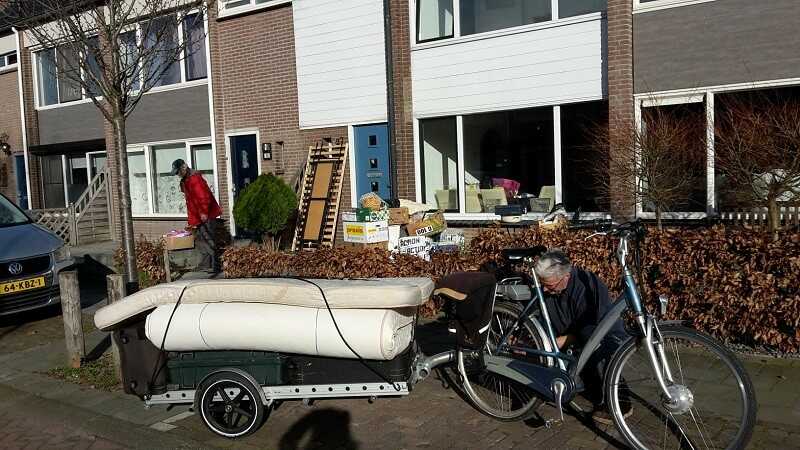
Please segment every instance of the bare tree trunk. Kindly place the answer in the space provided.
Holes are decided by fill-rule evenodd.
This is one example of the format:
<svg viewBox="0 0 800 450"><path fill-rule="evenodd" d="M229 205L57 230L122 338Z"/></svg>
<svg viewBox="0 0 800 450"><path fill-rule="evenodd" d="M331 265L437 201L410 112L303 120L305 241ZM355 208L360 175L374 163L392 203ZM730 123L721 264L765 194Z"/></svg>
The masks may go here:
<svg viewBox="0 0 800 450"><path fill-rule="evenodd" d="M778 232L780 227L780 212L778 204L776 198L770 197L768 200L768 229L774 242L779 240L779 236Z"/></svg>
<svg viewBox="0 0 800 450"><path fill-rule="evenodd" d="M655 210L657 228L660 232L661 231L663 230L662 223L662 212L660 207L656 207Z"/></svg>
<svg viewBox="0 0 800 450"><path fill-rule="evenodd" d="M135 240L132 217L130 189L128 172L126 126L124 115L120 112L115 112L112 125L114 130L116 144L119 186L119 207L122 235L122 246L125 264L125 278L128 286L127 293L138 291L138 270L136 261Z"/></svg>

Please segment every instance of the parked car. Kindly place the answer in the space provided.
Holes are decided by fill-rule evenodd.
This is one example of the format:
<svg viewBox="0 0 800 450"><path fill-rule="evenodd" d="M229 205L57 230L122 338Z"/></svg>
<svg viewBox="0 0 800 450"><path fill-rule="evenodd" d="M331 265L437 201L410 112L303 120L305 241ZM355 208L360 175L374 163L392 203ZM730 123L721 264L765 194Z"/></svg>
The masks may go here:
<svg viewBox="0 0 800 450"><path fill-rule="evenodd" d="M58 273L74 264L69 248L58 236L51 231L33 222L25 212L15 205L6 197L0 194L0 316L47 306L59 303L60 299Z"/></svg>

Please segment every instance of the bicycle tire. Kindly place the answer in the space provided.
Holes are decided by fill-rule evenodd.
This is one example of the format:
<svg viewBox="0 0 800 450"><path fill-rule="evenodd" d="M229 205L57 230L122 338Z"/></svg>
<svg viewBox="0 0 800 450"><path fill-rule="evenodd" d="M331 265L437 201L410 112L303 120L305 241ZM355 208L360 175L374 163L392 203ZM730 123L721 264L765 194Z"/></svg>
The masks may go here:
<svg viewBox="0 0 800 450"><path fill-rule="evenodd" d="M524 420L535 414L542 401L530 388L510 380L503 379L498 375L490 373L484 368L480 371L468 370L465 362L468 352L460 349L457 355L457 369L461 377L463 391L470 404L480 412L496 420L508 422ZM499 383L505 383L510 387L509 391L517 389L523 398L518 408L506 412L491 406L489 399L485 399L478 393L486 387L480 385L479 380L488 378L492 376L496 387L502 390L503 385ZM491 340L493 336L492 331L498 322L497 317L500 313L511 319L515 320L522 314L522 309L514 304L503 302L496 302L492 314L492 323L489 330L490 335L487 339L487 346L483 351L491 353L494 349ZM527 334L530 340L527 347L549 349L546 333L539 323L528 317L523 323L522 331ZM540 358L543 364L552 363L551 358ZM511 398L511 404L516 400ZM517 339L524 338L517 335Z"/></svg>
<svg viewBox="0 0 800 450"><path fill-rule="evenodd" d="M670 413L664 406L660 398L650 404L631 387L633 378L625 379L625 367L639 351L644 358L648 367L643 367L653 378L651 388L644 382L642 392L652 390L653 396L661 392L656 383L655 376L646 356L646 350L640 343L640 338L632 338L622 344L610 362L605 379L605 393L609 409L617 429L624 438L635 449L651 449L653 440L661 440L663 448L667 448L684 447L688 444L693 448L715 448L738 449L745 448L751 437L756 420L757 404L752 383L744 367L734 354L709 335L680 325L661 325L660 329L666 356L676 382L686 386L692 391L693 399L690 409L682 413ZM651 433L633 432L632 425L639 429L651 414L660 427L663 419L663 431L658 429L660 437L640 436ZM741 403L741 417L730 422L727 416L739 410L728 402L732 397ZM692 369L694 373L715 379L708 382L684 373L683 369ZM682 357L679 352L677 343L672 341L683 341L690 344ZM623 411L625 402L630 402L631 408L627 418ZM718 414L709 416L710 403L717 402L716 410L710 412ZM730 438L726 437L728 427L736 427ZM641 413L639 417L631 419L638 408ZM699 354L701 346L709 355ZM728 393L724 386L729 384L733 385ZM668 446L666 442L669 437L673 445ZM719 372L725 372L725 376L719 377Z"/></svg>

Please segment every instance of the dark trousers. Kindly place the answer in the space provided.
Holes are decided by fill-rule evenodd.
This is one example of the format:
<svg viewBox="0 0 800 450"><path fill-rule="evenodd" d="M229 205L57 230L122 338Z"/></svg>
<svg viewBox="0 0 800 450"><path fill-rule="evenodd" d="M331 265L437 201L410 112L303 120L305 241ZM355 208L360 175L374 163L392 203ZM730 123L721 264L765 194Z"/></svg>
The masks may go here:
<svg viewBox="0 0 800 450"><path fill-rule="evenodd" d="M580 375L584 383L585 391L584 389L583 396L597 406L601 405L605 403L604 394L604 379L606 370L611 359L623 342L627 339L628 335L611 332L603 338L600 345L595 351L590 358Z"/></svg>
<svg viewBox="0 0 800 450"><path fill-rule="evenodd" d="M216 219L211 219L197 226L197 231L195 235L195 246L201 255L201 259L197 269L204 270L211 270L215 272L219 272L220 268L215 239L217 223Z"/></svg>

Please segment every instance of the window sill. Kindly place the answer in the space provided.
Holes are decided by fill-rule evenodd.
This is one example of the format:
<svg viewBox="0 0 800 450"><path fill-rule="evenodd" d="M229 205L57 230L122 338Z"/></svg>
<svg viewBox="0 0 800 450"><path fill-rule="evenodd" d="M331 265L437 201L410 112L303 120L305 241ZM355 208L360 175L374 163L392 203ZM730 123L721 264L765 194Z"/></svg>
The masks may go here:
<svg viewBox="0 0 800 450"><path fill-rule="evenodd" d="M233 8L225 11L221 1L220 3L220 10L218 16L218 20L244 15L249 13L266 9L273 7L291 3L291 0L274 0L259 4L255 4Z"/></svg>
<svg viewBox="0 0 800 450"><path fill-rule="evenodd" d="M16 71L19 65L15 63L10 65L4 66L0 68L0 74L8 73L9 72Z"/></svg>
<svg viewBox="0 0 800 450"><path fill-rule="evenodd" d="M194 87L208 84L208 78L204 78L196 80L151 88L149 91L144 94L145 96L156 93ZM62 108L66 108L72 106L84 104L93 102L91 98L87 98L79 100L44 106L37 106L36 111ZM97 97L98 100L102 100L102 97Z"/></svg>
<svg viewBox="0 0 800 450"><path fill-rule="evenodd" d="M673 8L710 2L716 0L661 0L657 1L649 2L642 4L635 0L634 3L633 14L643 13Z"/></svg>
<svg viewBox="0 0 800 450"><path fill-rule="evenodd" d="M465 222L474 221L478 222L483 221L501 221L501 216L496 214L484 213L444 213L445 220L457 222ZM581 220L586 220L603 219L607 218L609 213L603 212L582 212L580 216ZM528 213L521 216L522 221L539 220L544 218L548 213ZM575 212L567 212L566 214L567 218L571 218Z"/></svg>
<svg viewBox="0 0 800 450"><path fill-rule="evenodd" d="M523 33L587 22L599 20L606 16L604 12L596 12L578 16L525 25L486 32L467 35L454 38L447 38L421 43L412 44L411 51L423 50L431 48L441 47L475 41ZM712 0L703 0L706 1L714 1Z"/></svg>

